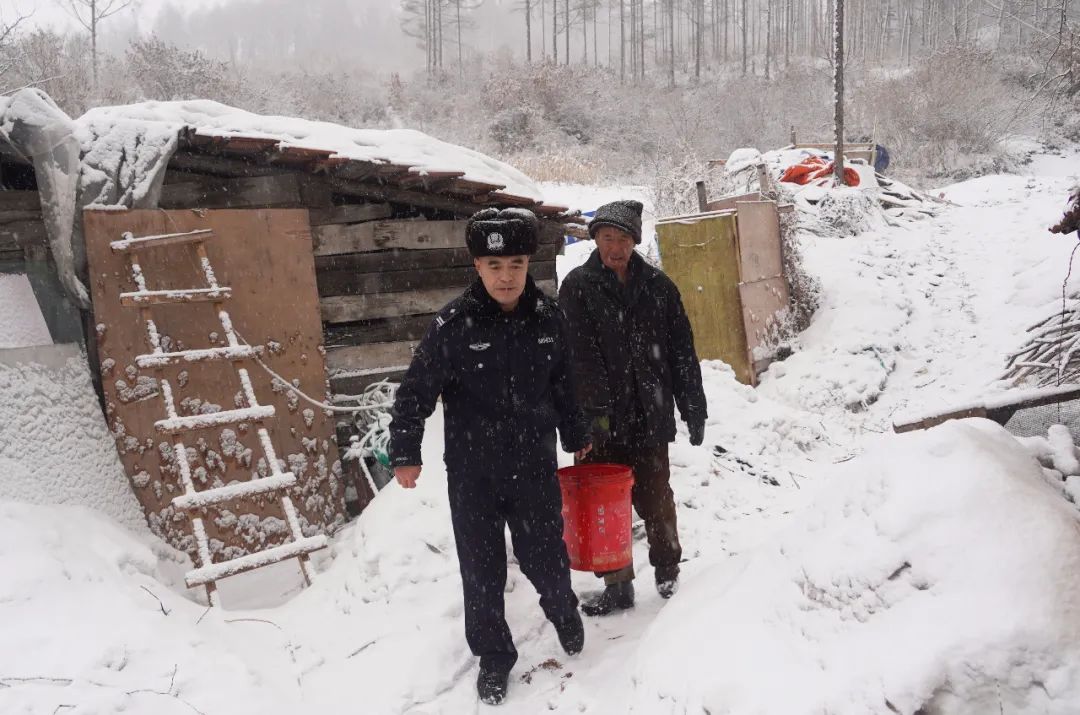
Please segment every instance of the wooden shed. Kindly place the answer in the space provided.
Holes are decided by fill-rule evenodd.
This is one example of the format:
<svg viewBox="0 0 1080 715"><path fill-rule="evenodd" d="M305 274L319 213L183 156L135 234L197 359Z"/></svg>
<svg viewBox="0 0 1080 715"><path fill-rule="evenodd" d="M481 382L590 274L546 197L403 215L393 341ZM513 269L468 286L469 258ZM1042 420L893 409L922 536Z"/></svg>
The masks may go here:
<svg viewBox="0 0 1080 715"><path fill-rule="evenodd" d="M433 314L474 280L464 237L465 220L485 207L532 209L542 221L541 247L530 268L541 289L555 292L555 262L568 232L582 233L581 220L562 207L545 205L527 178L495 160L414 132L376 132L279 117L259 117L213 103L157 103L93 110L77 121L86 136L76 219L78 274L89 288L94 305L82 315L90 366L98 375L106 416L134 490L156 532L174 545L194 553L191 525L175 504L185 470L175 449L184 443L193 480L212 490L271 475L258 421L243 420L223 431L224 412L242 413L246 395L277 414L266 426L271 448L299 481L289 489L298 522L268 494L246 493L203 521L212 554L231 559L285 542L297 524L305 536L333 530L345 517L341 455L353 428L350 422L305 402L257 366L241 377L233 335L259 348L260 363L319 402L343 402L377 379L400 377ZM63 298L41 219L41 201L30 165L0 151L0 267L28 272L35 264ZM186 420L207 421L182 443L160 438L159 431ZM147 359L147 329L151 322L176 359ZM154 236L135 261L117 246ZM163 390L175 404L175 416L163 420ZM178 356L192 353L225 356L219 362ZM370 498L365 480L354 481L362 499Z"/></svg>

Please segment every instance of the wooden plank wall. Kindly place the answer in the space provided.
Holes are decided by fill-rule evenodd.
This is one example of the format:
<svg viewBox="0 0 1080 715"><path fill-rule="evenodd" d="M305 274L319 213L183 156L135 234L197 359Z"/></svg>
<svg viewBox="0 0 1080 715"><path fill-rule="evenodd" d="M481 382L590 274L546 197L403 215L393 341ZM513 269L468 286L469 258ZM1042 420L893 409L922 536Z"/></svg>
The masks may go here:
<svg viewBox="0 0 1080 715"><path fill-rule="evenodd" d="M428 327L435 313L464 290L477 276L465 244L465 220L406 220L379 218L359 223L313 225L316 267L327 346L327 363L334 394L358 394L369 384L385 377L398 378L410 361L413 349ZM555 293L555 257L562 251L563 235L560 227L546 224L539 250L529 269L535 280L549 293Z"/></svg>
<svg viewBox="0 0 1080 715"><path fill-rule="evenodd" d="M345 193L334 182L298 173L275 173L272 168L260 167L250 176L227 178L171 169L167 174L160 204L162 208L248 208L303 207L309 210L331 391L340 395L357 394L379 378L399 379L417 341L422 337L435 313L471 283L476 274L464 241L466 217L446 212L433 195L431 206L392 204ZM529 270L542 289L555 294L555 258L563 251L565 227L553 222L542 222L541 244Z"/></svg>
<svg viewBox="0 0 1080 715"><path fill-rule="evenodd" d="M42 217L39 193L35 191L5 191L0 191L0 265L3 272L25 272L25 262L28 254L38 260L45 260L47 252L48 242L45 226Z"/></svg>

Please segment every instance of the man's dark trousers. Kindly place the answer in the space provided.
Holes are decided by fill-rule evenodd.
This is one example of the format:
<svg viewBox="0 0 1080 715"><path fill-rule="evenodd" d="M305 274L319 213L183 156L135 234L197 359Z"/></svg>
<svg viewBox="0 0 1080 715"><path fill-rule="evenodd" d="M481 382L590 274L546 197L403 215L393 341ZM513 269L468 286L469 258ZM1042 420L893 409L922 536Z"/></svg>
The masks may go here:
<svg viewBox="0 0 1080 715"><path fill-rule="evenodd" d="M505 617L504 596L507 572L504 532L509 525L514 553L522 571L540 595L540 606L552 623L562 623L576 617L578 600L570 585L569 563L563 539L563 522L561 514L561 494L555 472L513 475L448 474L449 500L464 592L466 638L472 652L480 658L482 668L509 672L518 658Z"/></svg>
<svg viewBox="0 0 1080 715"><path fill-rule="evenodd" d="M584 459L585 463L614 463L630 467L635 475L632 493L633 507L645 523L648 542L650 564L661 573L678 573L682 552L677 530L677 515L673 492L670 486L669 444L626 444L612 439L598 446ZM601 574L608 585L634 579L634 569L632 565L623 569Z"/></svg>

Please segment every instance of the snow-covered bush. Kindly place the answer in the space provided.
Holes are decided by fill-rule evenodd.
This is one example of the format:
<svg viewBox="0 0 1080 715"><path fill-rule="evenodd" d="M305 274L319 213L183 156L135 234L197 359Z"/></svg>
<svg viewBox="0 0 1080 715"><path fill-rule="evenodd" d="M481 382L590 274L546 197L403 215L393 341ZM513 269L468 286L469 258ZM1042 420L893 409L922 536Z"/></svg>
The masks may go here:
<svg viewBox="0 0 1080 715"><path fill-rule="evenodd" d="M1000 66L988 51L960 47L943 50L917 62L910 71L869 80L856 90L853 111L860 126L874 129L873 138L888 148L895 161L893 169L908 174L915 172L936 177L967 178L993 169L992 160L1000 154L998 144L1015 124L1022 95L1007 82Z"/></svg>

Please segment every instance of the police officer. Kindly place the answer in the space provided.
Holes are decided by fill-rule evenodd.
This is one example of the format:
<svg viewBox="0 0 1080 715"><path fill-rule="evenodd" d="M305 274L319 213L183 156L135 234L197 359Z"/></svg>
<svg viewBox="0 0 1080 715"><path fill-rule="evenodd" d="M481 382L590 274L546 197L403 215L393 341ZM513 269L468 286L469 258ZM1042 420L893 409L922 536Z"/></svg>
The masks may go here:
<svg viewBox="0 0 1080 715"><path fill-rule="evenodd" d="M561 435L564 448L582 459L590 449L587 423L577 407L562 316L555 301L541 293L526 270L538 244L539 224L534 214L522 209L486 209L468 221L466 241L479 277L467 290L438 313L418 348L399 388L392 414L390 456L397 480L403 488L414 488L421 471L421 444L425 423L441 394L445 420L445 458L452 520L463 585L466 639L473 653L481 658L477 686L481 701L495 705L505 700L510 672L518 657L504 614L504 592L507 566L504 532L508 525L519 567L539 592L541 609L554 625L562 647L571 656L581 651L585 634L570 581L568 556L562 539L561 496L556 474L556 427Z"/></svg>

